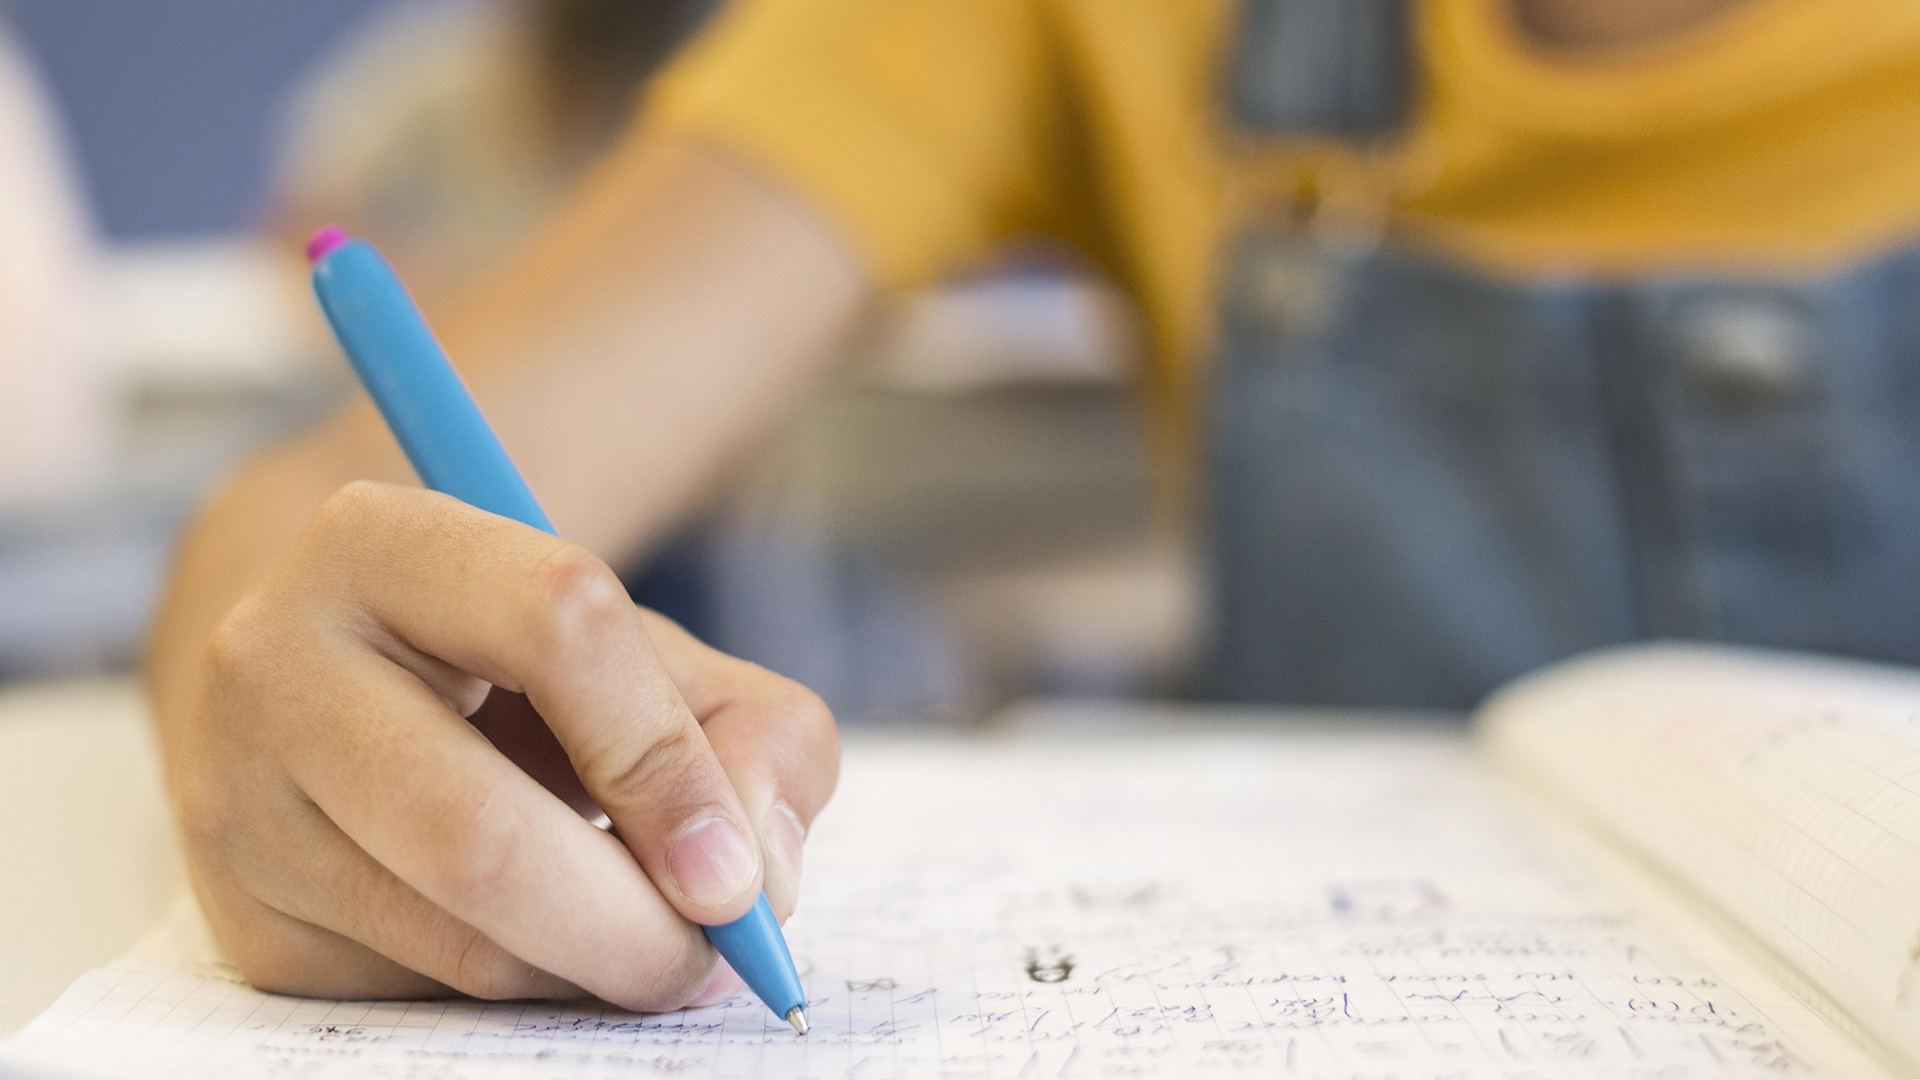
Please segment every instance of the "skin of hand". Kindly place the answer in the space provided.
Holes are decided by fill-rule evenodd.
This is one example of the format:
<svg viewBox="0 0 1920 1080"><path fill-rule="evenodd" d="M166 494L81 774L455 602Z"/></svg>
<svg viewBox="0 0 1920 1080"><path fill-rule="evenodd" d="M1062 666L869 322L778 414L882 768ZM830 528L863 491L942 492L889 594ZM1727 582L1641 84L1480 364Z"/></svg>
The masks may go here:
<svg viewBox="0 0 1920 1080"><path fill-rule="evenodd" d="M838 737L817 697L793 682L704 646L671 621L632 605L606 560L633 554L675 521L828 369L870 289L842 240L807 207L720 154L694 145L635 138L490 285L434 320L481 404L568 542L410 485L404 461L369 406L355 405L321 430L248 463L211 502L188 534L150 643L147 672L169 787L197 893L220 941L250 981L272 991L332 997L401 997L461 992L487 998L597 996L626 1008L653 1010L685 1005L709 979L717 959L696 926L737 919L764 887L782 919L795 905L804 834L837 780ZM618 832L598 831L501 755L467 720L494 688L526 694Z"/></svg>

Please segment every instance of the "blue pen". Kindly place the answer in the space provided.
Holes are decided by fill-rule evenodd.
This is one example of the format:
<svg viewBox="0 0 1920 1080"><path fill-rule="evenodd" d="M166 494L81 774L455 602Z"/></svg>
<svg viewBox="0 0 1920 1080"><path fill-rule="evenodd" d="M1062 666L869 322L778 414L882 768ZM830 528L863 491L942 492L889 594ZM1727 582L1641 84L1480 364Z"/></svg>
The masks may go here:
<svg viewBox="0 0 1920 1080"><path fill-rule="evenodd" d="M554 528L488 424L396 274L374 248L333 226L320 230L307 245L318 301L353 367L424 484L479 508L554 534ZM703 927L709 940L762 1001L804 1035L807 1029L804 994L785 940L763 892L747 915L727 925Z"/></svg>

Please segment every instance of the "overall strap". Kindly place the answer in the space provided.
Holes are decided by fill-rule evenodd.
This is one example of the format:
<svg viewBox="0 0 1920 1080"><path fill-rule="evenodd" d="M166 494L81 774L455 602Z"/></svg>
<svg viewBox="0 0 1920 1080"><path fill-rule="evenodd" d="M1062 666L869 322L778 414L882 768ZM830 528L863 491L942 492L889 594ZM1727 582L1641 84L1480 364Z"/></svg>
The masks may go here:
<svg viewBox="0 0 1920 1080"><path fill-rule="evenodd" d="M1409 0L1241 0L1238 50L1227 90L1233 117L1247 129L1259 135L1333 136L1368 140L1394 133L1409 115L1413 81L1413 48Z"/></svg>

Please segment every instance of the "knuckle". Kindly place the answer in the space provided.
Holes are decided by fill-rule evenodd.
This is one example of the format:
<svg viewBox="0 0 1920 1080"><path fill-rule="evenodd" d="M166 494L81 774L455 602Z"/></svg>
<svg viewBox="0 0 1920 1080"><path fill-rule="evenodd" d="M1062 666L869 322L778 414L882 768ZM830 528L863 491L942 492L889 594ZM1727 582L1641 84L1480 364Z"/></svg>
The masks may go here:
<svg viewBox="0 0 1920 1080"><path fill-rule="evenodd" d="M217 699L251 677L256 670L263 635L254 624L252 606L244 601L228 612L207 639L202 655L204 682L210 696Z"/></svg>
<svg viewBox="0 0 1920 1080"><path fill-rule="evenodd" d="M436 889L443 904L458 898L484 897L497 892L510 876L517 862L526 833L524 819L506 800L485 793L460 797L441 815L438 825L439 852L433 866Z"/></svg>
<svg viewBox="0 0 1920 1080"><path fill-rule="evenodd" d="M639 618L624 585L606 563L585 549L571 544L561 546L539 564L536 574L544 617L540 621L541 638L549 649L564 650L577 641L596 639L605 631L625 621Z"/></svg>
<svg viewBox="0 0 1920 1080"><path fill-rule="evenodd" d="M354 480L337 489L317 509L312 520L312 528L323 533L351 533L365 527L368 522L380 516L391 501L393 488L389 485L367 480Z"/></svg>
<svg viewBox="0 0 1920 1080"><path fill-rule="evenodd" d="M203 859L225 850L232 843L235 819L227 789L217 776L203 770L181 768L174 770L171 784L176 817L187 849Z"/></svg>
<svg viewBox="0 0 1920 1080"><path fill-rule="evenodd" d="M799 731L809 742L822 741L837 745L838 741L837 722L831 710L817 693L798 683L789 682L786 692L787 699L782 708L786 723Z"/></svg>
<svg viewBox="0 0 1920 1080"><path fill-rule="evenodd" d="M797 741L807 768L824 782L819 797L822 803L837 784L840 754L840 739L836 721L830 709L816 692L791 681L785 691L785 700L777 707L784 724L797 735ZM819 806L808 806L809 817Z"/></svg>
<svg viewBox="0 0 1920 1080"><path fill-rule="evenodd" d="M635 755L629 747L615 746L592 755L582 765L583 780L599 802L608 807L632 807L660 801L666 793L685 791L693 787L701 769L701 752L705 746L695 744L700 737L696 727L684 724L663 732Z"/></svg>
<svg viewBox="0 0 1920 1080"><path fill-rule="evenodd" d="M233 805L238 797L235 787L249 760L249 738L270 721L271 695L262 692L272 681L262 671L270 668L274 657L263 654L259 637L231 618L212 634L202 655L202 699L184 719L170 745L166 778L176 818L189 849L208 854L229 846L244 817Z"/></svg>

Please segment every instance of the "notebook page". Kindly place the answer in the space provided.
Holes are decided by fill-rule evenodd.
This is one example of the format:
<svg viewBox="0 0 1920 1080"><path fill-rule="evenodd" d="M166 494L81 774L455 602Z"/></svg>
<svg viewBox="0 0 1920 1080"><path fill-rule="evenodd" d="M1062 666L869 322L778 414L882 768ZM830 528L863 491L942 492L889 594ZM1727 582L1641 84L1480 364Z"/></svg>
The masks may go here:
<svg viewBox="0 0 1920 1080"><path fill-rule="evenodd" d="M595 1005L460 1002L350 1003L296 1000L257 993L196 949L153 948L84 978L1 1054L4 1059L102 1076L499 1077L1043 1077L1260 1075L1338 1078L1863 1077L1877 1073L1789 1000L1758 1005L1615 895L1601 892L1521 825L1457 736L1394 735L850 744L840 792L810 840L804 902L788 933L809 994L813 1031L802 1039L756 1002L642 1017Z"/></svg>
<svg viewBox="0 0 1920 1080"><path fill-rule="evenodd" d="M1483 710L1481 729L1494 758L1580 812L1710 900L1912 1068L1920 1062L1920 987L1915 984L1920 947L1920 676L1891 668L1755 651L1664 645L1622 651L1572 663L1506 690Z"/></svg>

